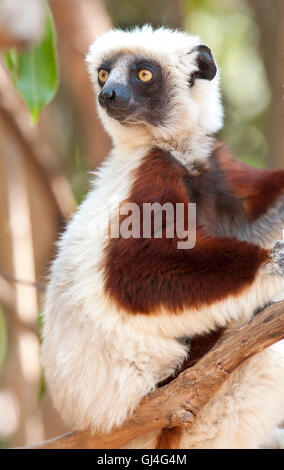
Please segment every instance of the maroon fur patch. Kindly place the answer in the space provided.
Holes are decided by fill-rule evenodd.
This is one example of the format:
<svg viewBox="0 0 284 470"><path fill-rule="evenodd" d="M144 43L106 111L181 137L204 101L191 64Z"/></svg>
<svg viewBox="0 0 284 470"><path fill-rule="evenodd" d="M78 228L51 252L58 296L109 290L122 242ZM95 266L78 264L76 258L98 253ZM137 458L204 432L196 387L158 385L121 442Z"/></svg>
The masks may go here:
<svg viewBox="0 0 284 470"><path fill-rule="evenodd" d="M133 314L140 313L148 314L158 312L163 307L174 313L178 313L188 308L210 305L231 295L238 295L252 284L259 269L268 258L268 251L249 243L226 237L216 237L212 228L212 233L206 230L206 210L198 218L197 243L193 249L177 249L178 236L171 239L165 238L165 227L164 222L162 228L163 238L114 238L110 240L106 249L104 267L106 293L121 307ZM178 202L186 203L193 202L197 203L197 212L201 206L205 207L204 194L199 195L198 190L199 185L207 177L213 189L214 181L211 176L206 175L206 170L200 170L201 175L194 177L174 159L168 154L158 149L147 156L134 174L134 182L127 202L134 202L142 208L142 204L158 202L162 204L169 202L174 204ZM218 197L227 201L228 189L222 178L222 174L214 170L216 194L210 195L214 202L211 212L211 226L217 225L222 214L222 207L225 203L220 204ZM229 214L235 202L231 195L231 201L224 210ZM121 222L127 217L123 215Z"/></svg>
<svg viewBox="0 0 284 470"><path fill-rule="evenodd" d="M263 215L276 201L282 193L284 196L284 170L279 170L275 171L269 170L263 170L251 167L242 162L235 160L230 154L225 145L215 143L215 155L224 173L226 181L236 196L242 200L243 205L250 220L254 220Z"/></svg>

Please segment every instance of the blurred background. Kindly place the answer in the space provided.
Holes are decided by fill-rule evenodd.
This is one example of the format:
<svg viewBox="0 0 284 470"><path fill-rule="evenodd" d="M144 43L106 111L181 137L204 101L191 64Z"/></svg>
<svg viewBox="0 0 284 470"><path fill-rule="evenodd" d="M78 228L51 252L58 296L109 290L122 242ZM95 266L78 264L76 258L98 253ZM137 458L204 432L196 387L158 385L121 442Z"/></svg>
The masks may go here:
<svg viewBox="0 0 284 470"><path fill-rule="evenodd" d="M56 32L51 33L58 62L49 53L45 42L42 51L47 51L44 64L39 66L39 77L43 70L49 71L41 76L42 84L51 75L47 88L50 92L42 104L50 103L42 109L37 123L32 124L31 117L36 122L34 76L22 83L20 74L24 72L25 64L42 59L42 52L38 55L27 52L41 44L45 26L46 5L44 0L0 0L0 443L0 447L22 446L53 437L67 431L51 404L39 363L41 304L48 267L54 254L54 244L65 223L88 190L89 173L102 161L111 145L97 118L92 90L85 67L84 58L89 45L99 34L113 26L125 28L146 23L180 28L201 36L203 42L210 46L221 69L223 97L225 109L225 125L220 135L239 159L260 167L284 167L284 0L49 0ZM21 59L21 53L31 54ZM27 99L31 88L33 96ZM15 63L22 65L15 70Z"/></svg>

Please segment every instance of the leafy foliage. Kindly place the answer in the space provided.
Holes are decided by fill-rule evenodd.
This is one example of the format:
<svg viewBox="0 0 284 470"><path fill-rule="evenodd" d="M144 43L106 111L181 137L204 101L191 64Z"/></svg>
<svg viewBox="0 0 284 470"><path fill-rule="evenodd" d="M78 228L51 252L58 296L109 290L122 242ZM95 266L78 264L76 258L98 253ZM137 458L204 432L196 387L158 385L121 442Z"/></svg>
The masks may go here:
<svg viewBox="0 0 284 470"><path fill-rule="evenodd" d="M51 13L47 5L46 8L46 15L45 30L41 42L35 45L30 49L26 51L17 51L13 50L9 51L5 54L7 64L10 71L11 78L15 86L25 101L31 114L32 121L37 122L40 112L44 106L52 100L56 93L58 86L58 68L56 50L55 44L56 40L55 30Z"/></svg>

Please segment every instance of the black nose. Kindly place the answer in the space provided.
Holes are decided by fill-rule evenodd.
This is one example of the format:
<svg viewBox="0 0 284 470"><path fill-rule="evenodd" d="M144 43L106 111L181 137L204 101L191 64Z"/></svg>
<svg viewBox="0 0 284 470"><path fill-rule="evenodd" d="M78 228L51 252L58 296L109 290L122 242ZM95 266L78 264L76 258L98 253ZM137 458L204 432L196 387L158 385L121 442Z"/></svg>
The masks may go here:
<svg viewBox="0 0 284 470"><path fill-rule="evenodd" d="M108 106L116 97L116 93L114 89L115 88L108 88L106 89L101 91L101 92L98 97L99 103L104 107Z"/></svg>
<svg viewBox="0 0 284 470"><path fill-rule="evenodd" d="M105 86L98 96L99 103L104 107L111 108L127 108L128 104L130 100L130 94L128 89L126 86L119 84L115 85L111 85Z"/></svg>

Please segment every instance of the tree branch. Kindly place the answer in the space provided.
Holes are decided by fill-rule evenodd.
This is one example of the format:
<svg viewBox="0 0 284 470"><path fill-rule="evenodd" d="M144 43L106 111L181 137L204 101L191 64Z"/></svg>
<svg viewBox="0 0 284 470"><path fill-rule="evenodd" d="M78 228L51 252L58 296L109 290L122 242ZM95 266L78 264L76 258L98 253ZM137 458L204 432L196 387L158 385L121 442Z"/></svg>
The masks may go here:
<svg viewBox="0 0 284 470"><path fill-rule="evenodd" d="M284 338L284 301L270 306L256 316L248 323L237 330L226 334L216 344L197 364L179 374L177 378L168 384L156 390L144 398L133 414L119 429L115 429L109 434L92 434L88 431L80 432L72 432L32 447L37 449L70 448L115 449L120 447L146 433L168 427L191 425L199 411L217 391L230 375L234 371L249 358Z"/></svg>
<svg viewBox="0 0 284 470"><path fill-rule="evenodd" d="M30 119L29 114L21 99L15 91L6 71L0 61L0 120L6 129L10 130L11 133L19 143L23 150L23 154L33 162L42 178L42 183L46 186L55 207L62 218L68 219L76 207L76 203L69 183L63 172L58 169L58 157L40 131L38 127L30 125Z"/></svg>

